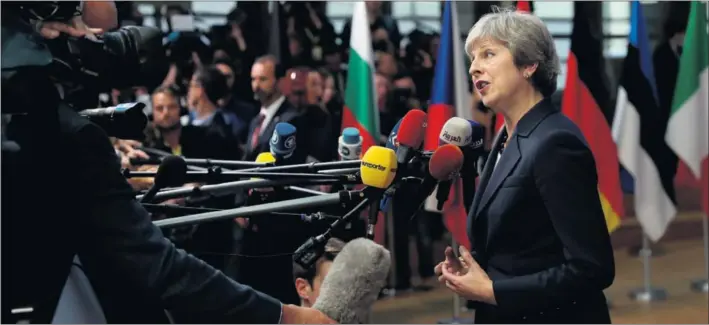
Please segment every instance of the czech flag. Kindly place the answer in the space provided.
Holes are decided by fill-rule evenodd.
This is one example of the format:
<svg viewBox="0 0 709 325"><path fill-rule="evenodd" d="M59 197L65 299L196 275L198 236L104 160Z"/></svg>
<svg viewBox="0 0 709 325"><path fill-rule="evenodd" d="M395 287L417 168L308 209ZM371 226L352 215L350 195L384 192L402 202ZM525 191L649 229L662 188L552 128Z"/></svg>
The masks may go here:
<svg viewBox="0 0 709 325"><path fill-rule="evenodd" d="M438 51L439 55L435 68L431 99L428 109L428 121L424 146L426 150L434 150L438 147L440 131L447 120L455 116L472 120L472 109L471 98L468 88L468 70L463 59L464 50L458 26L457 10L454 2L447 0L444 5L443 20L440 43ZM449 197L443 208L444 221L448 229L457 243L469 247L469 241L467 237L467 214L463 199L462 182L459 178L451 186Z"/></svg>

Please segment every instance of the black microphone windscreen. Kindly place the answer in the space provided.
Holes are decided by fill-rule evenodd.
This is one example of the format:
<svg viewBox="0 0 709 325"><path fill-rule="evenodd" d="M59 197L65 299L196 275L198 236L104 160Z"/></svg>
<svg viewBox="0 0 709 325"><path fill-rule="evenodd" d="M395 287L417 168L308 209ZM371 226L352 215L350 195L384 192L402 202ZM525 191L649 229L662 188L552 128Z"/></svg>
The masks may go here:
<svg viewBox="0 0 709 325"><path fill-rule="evenodd" d="M339 323L344 324L368 324L372 306L376 301L381 290L385 286L391 263L390 252L380 245L366 238L357 238L346 244L335 259L321 286L319 297L313 307Z"/></svg>
<svg viewBox="0 0 709 325"><path fill-rule="evenodd" d="M181 186L186 182L187 165L183 158L178 156L168 156L163 159L154 178L154 183L162 188L167 187L174 187Z"/></svg>

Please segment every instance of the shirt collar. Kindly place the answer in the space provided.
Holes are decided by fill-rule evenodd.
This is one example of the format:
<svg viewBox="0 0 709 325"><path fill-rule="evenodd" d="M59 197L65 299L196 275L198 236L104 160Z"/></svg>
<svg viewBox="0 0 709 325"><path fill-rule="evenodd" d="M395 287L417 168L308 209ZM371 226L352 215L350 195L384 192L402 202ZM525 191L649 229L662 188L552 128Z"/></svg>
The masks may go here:
<svg viewBox="0 0 709 325"><path fill-rule="evenodd" d="M285 100L285 96L282 96L269 105L261 108L261 113L265 115L265 120L271 120Z"/></svg>

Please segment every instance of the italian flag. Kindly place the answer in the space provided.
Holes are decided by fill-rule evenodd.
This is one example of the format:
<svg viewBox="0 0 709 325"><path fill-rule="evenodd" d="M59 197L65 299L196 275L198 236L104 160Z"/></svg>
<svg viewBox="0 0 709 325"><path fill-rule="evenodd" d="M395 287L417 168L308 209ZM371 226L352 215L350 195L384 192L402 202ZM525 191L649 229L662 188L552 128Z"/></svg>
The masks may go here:
<svg viewBox="0 0 709 325"><path fill-rule="evenodd" d="M348 73L345 94L345 106L343 110L343 119L342 128L353 127L358 128L363 139L362 153L366 152L369 147L377 144L380 135L379 128L379 112L374 94L374 64L369 24L364 0L354 3L351 29Z"/></svg>
<svg viewBox="0 0 709 325"><path fill-rule="evenodd" d="M696 178L706 178L709 173L707 158L709 154L709 133L708 129L709 115L709 36L707 30L707 4L699 1L692 1L683 49L681 57L676 89L674 95L671 113L665 138L667 143L684 163L688 166ZM705 180L702 185L702 204L705 213L709 216L709 186Z"/></svg>
<svg viewBox="0 0 709 325"><path fill-rule="evenodd" d="M708 130L709 114L709 37L707 30L706 3L698 1L692 1L691 8L682 54L680 60L680 65L672 107L666 135L666 142L688 166L698 179L701 175L701 164L709 153L709 134Z"/></svg>

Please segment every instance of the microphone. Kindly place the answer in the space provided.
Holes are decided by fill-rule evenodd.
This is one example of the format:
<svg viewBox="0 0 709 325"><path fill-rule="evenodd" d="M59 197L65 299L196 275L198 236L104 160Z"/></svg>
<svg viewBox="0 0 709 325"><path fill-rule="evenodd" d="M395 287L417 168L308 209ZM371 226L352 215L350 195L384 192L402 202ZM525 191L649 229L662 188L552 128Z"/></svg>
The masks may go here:
<svg viewBox="0 0 709 325"><path fill-rule="evenodd" d="M419 164L423 170L416 172L423 175L423 180L416 185L417 192L413 195L409 194L403 198L398 192L394 194L394 199L402 199L414 202L420 202L416 204L405 205L397 212L399 215L413 217L422 206L427 203L427 199L433 192L440 180L444 182L452 175L456 175L464 162L464 158L460 149L453 145L447 144L436 149L429 157L425 164ZM400 198L396 198L398 194Z"/></svg>
<svg viewBox="0 0 709 325"><path fill-rule="evenodd" d="M376 301L381 290L385 286L391 263L390 252L380 245L370 240L363 238L357 238L346 244L331 265L328 273L322 283L319 296L313 308L320 311L340 324L364 324L369 323L372 306Z"/></svg>
<svg viewBox="0 0 709 325"><path fill-rule="evenodd" d="M326 242L332 235L332 231L340 225L348 223L353 216L355 216L371 202L376 202L374 198L381 197L382 191L390 186L396 176L397 168L396 155L393 150L379 146L371 146L363 156L360 165L360 171L362 182L366 187L360 192L364 197L359 203L340 219L333 222L323 234L310 238L296 250L293 257L295 262L307 269L322 255ZM374 233L374 227L377 221L377 215L370 213L368 221L367 236L373 237ZM374 204L370 204L370 212L377 209L371 209Z"/></svg>
<svg viewBox="0 0 709 325"><path fill-rule="evenodd" d="M281 122L276 124L274 131L269 143L270 152L275 158L277 163L279 164L285 160L292 157L296 148L296 128L292 124Z"/></svg>
<svg viewBox="0 0 709 325"><path fill-rule="evenodd" d="M276 159L272 153L268 152L263 152L259 154L255 160L255 162L262 163L268 163L275 164L277 159ZM273 191L273 188L254 188L253 191L262 192L269 192ZM254 177L250 179L253 180L258 180L262 178ZM274 129L274 136L276 135L276 131Z"/></svg>
<svg viewBox="0 0 709 325"><path fill-rule="evenodd" d="M399 145L398 138L397 140L398 131L402 122L401 118L393 128L386 142L386 147L388 148L396 151Z"/></svg>
<svg viewBox="0 0 709 325"><path fill-rule="evenodd" d="M361 179L363 184L372 187L380 189L385 189L390 186L394 179L397 171L397 161L395 152L393 150L379 146L371 146L363 156L361 161L360 168Z"/></svg>
<svg viewBox="0 0 709 325"><path fill-rule="evenodd" d="M380 189L385 189L391 185L396 175L398 164L396 153L391 149L378 146L371 146L362 158L361 163L360 172L363 184ZM370 206L367 229L367 237L371 239L374 237L375 226L377 222L379 209L379 200L375 200Z"/></svg>
<svg viewBox="0 0 709 325"><path fill-rule="evenodd" d="M436 149L431 157L429 165L429 174L435 179L439 181L444 181L451 180L457 176L464 163L464 158L462 150L457 146L450 144L446 144Z"/></svg>
<svg viewBox="0 0 709 325"><path fill-rule="evenodd" d="M362 144L363 140L358 129L353 127L348 127L343 130L341 135L338 139L338 154L341 160L345 161L352 160L356 160L360 157L362 148Z"/></svg>
<svg viewBox="0 0 709 325"><path fill-rule="evenodd" d="M453 117L446 122L442 128L439 137L439 145L446 144L452 144L461 147L469 147L472 149L477 149L483 146L485 128L477 122L471 120L467 120L459 117Z"/></svg>
<svg viewBox="0 0 709 325"><path fill-rule="evenodd" d="M146 194L140 198L140 203L150 203L155 197L160 189L167 187L174 187L183 185L185 182L187 166L184 160L178 156L169 156L164 158L158 168L153 184Z"/></svg>
<svg viewBox="0 0 709 325"><path fill-rule="evenodd" d="M93 123L102 128L109 136L124 139L141 140L145 137L143 132L147 124L148 120L144 112L145 104L139 102L135 103L126 103L111 107L90 109L79 111L78 114L89 119Z"/></svg>
<svg viewBox="0 0 709 325"><path fill-rule="evenodd" d="M441 130L439 137L439 145L446 144L454 145L464 149L473 150L477 150L483 146L485 128L477 122L457 117L451 117L444 125ZM436 206L437 210L442 210L444 204L447 200L449 195L452 182L451 180L445 180L440 182L436 195L437 204Z"/></svg>
<svg viewBox="0 0 709 325"><path fill-rule="evenodd" d="M391 142L395 143L399 142L396 150L397 164L406 164L411 159L415 152L421 145L424 139L427 117L426 113L418 109L412 109L401 120L397 132L394 136L395 140Z"/></svg>
<svg viewBox="0 0 709 325"><path fill-rule="evenodd" d="M414 155L423 142L424 139L427 117L426 113L418 109L413 109L406 114L394 127L387 140L387 147L395 150L397 157L397 164L402 165L402 169L406 168L409 161ZM385 193L378 207L381 210L386 210L389 206L391 195L395 190L395 187ZM402 177L405 173L400 173L397 179Z"/></svg>

